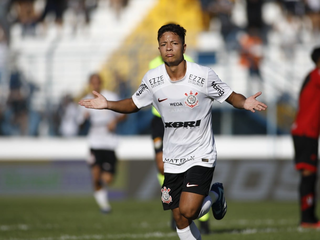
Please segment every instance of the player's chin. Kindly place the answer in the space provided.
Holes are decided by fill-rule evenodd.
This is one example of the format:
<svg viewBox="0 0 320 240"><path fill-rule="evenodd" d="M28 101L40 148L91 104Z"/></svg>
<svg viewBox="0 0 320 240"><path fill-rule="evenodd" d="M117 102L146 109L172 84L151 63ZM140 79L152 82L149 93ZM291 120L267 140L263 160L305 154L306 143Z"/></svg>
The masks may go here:
<svg viewBox="0 0 320 240"><path fill-rule="evenodd" d="M178 61L174 59L170 59L166 61L165 61L168 66L175 66L180 65L178 64L182 61Z"/></svg>

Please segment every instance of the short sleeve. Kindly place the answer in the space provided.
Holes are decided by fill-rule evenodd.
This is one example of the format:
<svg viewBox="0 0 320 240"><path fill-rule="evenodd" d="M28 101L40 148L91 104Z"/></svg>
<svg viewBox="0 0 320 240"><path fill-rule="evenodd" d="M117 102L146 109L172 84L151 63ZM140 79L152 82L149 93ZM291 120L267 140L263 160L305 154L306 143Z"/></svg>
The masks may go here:
<svg viewBox="0 0 320 240"><path fill-rule="evenodd" d="M133 94L132 99L135 104L139 109L147 106L152 104L153 100L153 93L150 87L148 85L146 80L145 82L146 77L146 75L142 80L142 81L137 91Z"/></svg>
<svg viewBox="0 0 320 240"><path fill-rule="evenodd" d="M209 67L208 76L208 80L207 85L208 93L209 97L210 97L216 100L221 103L227 99L230 95L232 92L232 90L225 82L221 81L221 80L215 72L210 68Z"/></svg>

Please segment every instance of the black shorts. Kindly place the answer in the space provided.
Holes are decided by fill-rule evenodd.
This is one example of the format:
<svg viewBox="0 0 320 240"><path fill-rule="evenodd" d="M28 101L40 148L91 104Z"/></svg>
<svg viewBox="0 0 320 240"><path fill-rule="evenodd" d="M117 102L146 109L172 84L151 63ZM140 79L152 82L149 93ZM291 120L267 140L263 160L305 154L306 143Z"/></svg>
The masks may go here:
<svg viewBox="0 0 320 240"><path fill-rule="evenodd" d="M151 131L154 147L155 153L162 152L163 150L163 142L164 128L162 120L160 117L154 116L151 122Z"/></svg>
<svg viewBox="0 0 320 240"><path fill-rule="evenodd" d="M117 160L115 153L116 152L112 150L96 149L90 149L90 158L88 162L91 167L98 165L101 169L102 171L109 172L114 174L116 170L116 166Z"/></svg>
<svg viewBox="0 0 320 240"><path fill-rule="evenodd" d="M173 209L179 207L180 196L182 192L190 192L195 193L206 196L208 195L212 182L213 178L214 168L210 168L199 166L195 166L182 173L176 174L166 173L164 174L165 178L161 190L161 198L164 210Z"/></svg>
<svg viewBox="0 0 320 240"><path fill-rule="evenodd" d="M308 170L312 172L317 172L318 160L318 139L302 136L293 136L293 140L295 153L294 159L295 163L295 168L298 170Z"/></svg>

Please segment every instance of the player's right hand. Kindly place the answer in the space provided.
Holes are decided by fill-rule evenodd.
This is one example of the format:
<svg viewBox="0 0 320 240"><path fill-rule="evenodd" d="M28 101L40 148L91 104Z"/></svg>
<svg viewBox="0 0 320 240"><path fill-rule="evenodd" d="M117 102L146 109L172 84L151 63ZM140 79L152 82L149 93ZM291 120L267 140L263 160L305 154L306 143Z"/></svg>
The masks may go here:
<svg viewBox="0 0 320 240"><path fill-rule="evenodd" d="M92 92L95 97L96 98L90 99L83 99L79 101L79 104L87 108L98 109L107 109L108 103L107 99L102 95L99 93L95 91Z"/></svg>

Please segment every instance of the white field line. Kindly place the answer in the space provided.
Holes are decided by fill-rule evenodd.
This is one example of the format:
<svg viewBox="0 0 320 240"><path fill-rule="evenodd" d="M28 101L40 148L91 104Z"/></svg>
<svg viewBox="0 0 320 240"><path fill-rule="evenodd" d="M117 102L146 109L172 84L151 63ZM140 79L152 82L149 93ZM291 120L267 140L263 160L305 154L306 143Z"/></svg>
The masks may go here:
<svg viewBox="0 0 320 240"><path fill-rule="evenodd" d="M90 239L94 240L105 239L149 239L160 238L173 237L177 236L176 232L169 232L171 233L163 232L148 232L150 233L138 234L129 233L121 234L111 234L101 235L101 234L77 236L73 235L61 235L60 237L26 238L9 238L5 240L85 240ZM288 232L304 232L315 231L312 229L305 229L297 226L295 227L283 227L277 228L273 227L261 228L249 228L221 231L222 232L232 234L238 234L245 235L250 234L265 233ZM19 224L17 225L0 225L0 231L15 231L17 230L26 231L30 230L30 227L24 224ZM259 220L259 225L265 225L278 223L278 225L292 225L292 221L285 219L275 221L270 219ZM251 223L251 221L243 219L236 221L239 225ZM52 225L46 226L52 229ZM215 221L215 225L221 225L216 223ZM229 221L230 223L235 221ZM226 223L222 224L226 226Z"/></svg>
<svg viewBox="0 0 320 240"><path fill-rule="evenodd" d="M222 222L216 221L214 223L215 226L224 226L229 224L234 225L246 225L257 226L270 225L274 225L276 224L277 226L282 225L297 225L297 220L281 219L276 220L272 219L259 219L253 220L243 219L239 219L237 220L226 220ZM25 224L16 224L14 225L0 225L0 232L3 231L14 231L18 230L25 231L32 229L32 226L29 226ZM49 224L45 224L47 225L41 225L41 228L46 229L50 229L55 228L59 225ZM144 222L143 222L138 226L144 228L148 226L148 223Z"/></svg>
<svg viewBox="0 0 320 240"><path fill-rule="evenodd" d="M0 231L8 231L23 230L25 231L30 229L28 225L24 224L18 224L16 225L0 225Z"/></svg>
<svg viewBox="0 0 320 240"><path fill-rule="evenodd" d="M276 219L278 220L270 219L257 219L253 220L243 219L239 219L237 220L226 220L223 222L215 221L214 225L219 226L224 226L227 224L246 225L262 226L263 225L273 225L275 224L279 226L280 225L297 225L298 223L296 220L292 219Z"/></svg>
<svg viewBox="0 0 320 240"><path fill-rule="evenodd" d="M248 228L239 230L235 230L227 231L227 233L234 234L247 234L264 233L268 233L287 232L308 232L316 230L314 229L308 229L302 228L297 226L297 227L278 228L264 228L260 229L252 228ZM318 228L316 231L320 231Z"/></svg>
<svg viewBox="0 0 320 240"><path fill-rule="evenodd" d="M16 230L26 231L31 229L33 228L29 225L23 224L16 224L14 225L0 225L0 232L3 231L18 231ZM54 224L44 224L46 225L41 225L41 227L39 228L46 229L50 229L58 227L58 225Z"/></svg>
<svg viewBox="0 0 320 240"><path fill-rule="evenodd" d="M107 239L149 239L160 238L164 239L167 237L174 237L178 235L174 232L169 233L157 232L149 232L151 233L139 234L132 234L128 233L124 234L118 234L96 235L87 235L79 236L67 235L63 235L59 237L32 238L25 239L17 238L10 238L6 240L85 240L90 239L94 240ZM307 232L313 230L308 229L304 229L297 227L290 227L281 229L277 228L265 228L261 229L249 228L238 230L230 230L223 233L236 234L244 234L242 235L261 233L265 233L288 232Z"/></svg>
<svg viewBox="0 0 320 240"><path fill-rule="evenodd" d="M126 238L131 239L149 239L160 238L173 237L178 235L174 232L169 233L157 232L150 232L152 233L138 234L129 234L131 233L123 234L117 234L97 235L87 235L79 236L67 235L63 235L59 237L51 237L26 239L16 238L10 238L7 240L80 240L95 239L99 240L100 239L122 239Z"/></svg>

